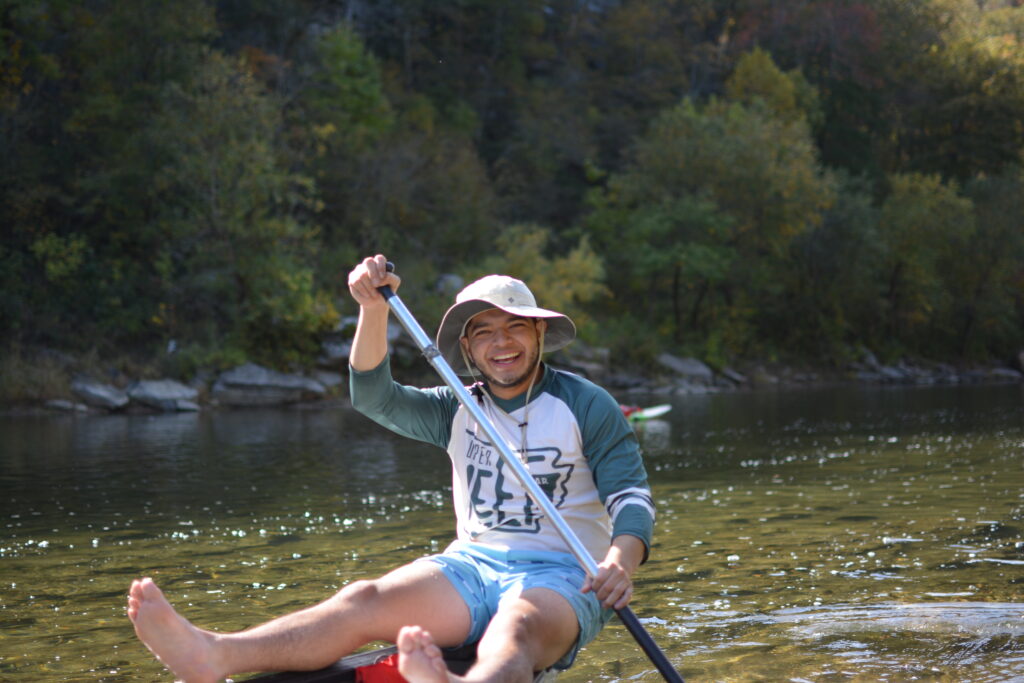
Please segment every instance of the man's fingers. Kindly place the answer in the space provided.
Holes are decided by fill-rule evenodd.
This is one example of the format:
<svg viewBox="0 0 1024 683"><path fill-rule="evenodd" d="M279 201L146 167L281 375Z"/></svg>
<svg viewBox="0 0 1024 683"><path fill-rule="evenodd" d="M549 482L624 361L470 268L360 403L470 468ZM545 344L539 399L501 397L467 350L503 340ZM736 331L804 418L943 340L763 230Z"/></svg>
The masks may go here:
<svg viewBox="0 0 1024 683"><path fill-rule="evenodd" d="M627 605L632 597L633 587L629 575L620 567L614 565L610 566L599 566L599 573L593 577L587 576L581 589L582 593L593 592L601 604L607 608L621 609Z"/></svg>
<svg viewBox="0 0 1024 683"><path fill-rule="evenodd" d="M628 605L632 597L633 589L631 585L628 585L616 602L612 605L605 605L616 609L622 609Z"/></svg>
<svg viewBox="0 0 1024 683"><path fill-rule="evenodd" d="M632 596L632 586L627 582L623 584L618 584L608 590L606 595L601 596L602 605L607 608L621 609L628 604Z"/></svg>
<svg viewBox="0 0 1024 683"><path fill-rule="evenodd" d="M383 254L363 259L350 273L348 279L348 285L351 293L360 305L379 305L383 300L377 288L388 284L396 292L402 280L393 273L386 272L387 261Z"/></svg>

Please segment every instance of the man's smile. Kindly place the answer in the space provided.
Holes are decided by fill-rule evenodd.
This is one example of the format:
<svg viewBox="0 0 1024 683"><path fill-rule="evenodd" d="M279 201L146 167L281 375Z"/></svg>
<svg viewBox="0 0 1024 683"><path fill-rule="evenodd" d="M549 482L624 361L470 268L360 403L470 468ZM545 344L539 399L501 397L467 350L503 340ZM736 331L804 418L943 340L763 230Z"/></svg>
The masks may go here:
<svg viewBox="0 0 1024 683"><path fill-rule="evenodd" d="M491 362L497 365L508 365L514 363L522 354L518 352L513 353L509 353L497 355L491 358Z"/></svg>

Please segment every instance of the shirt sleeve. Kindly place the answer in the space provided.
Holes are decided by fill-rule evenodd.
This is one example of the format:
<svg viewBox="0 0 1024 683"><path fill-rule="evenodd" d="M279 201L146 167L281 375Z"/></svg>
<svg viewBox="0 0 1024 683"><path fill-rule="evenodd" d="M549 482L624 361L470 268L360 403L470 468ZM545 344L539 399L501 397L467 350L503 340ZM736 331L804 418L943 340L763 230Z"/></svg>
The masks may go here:
<svg viewBox="0 0 1024 683"><path fill-rule="evenodd" d="M655 516L655 508L635 432L623 415L616 401L604 390L597 386L584 409L581 422L583 447L595 479L599 495L613 523L613 537L624 534L634 535L645 543L644 562L649 554Z"/></svg>
<svg viewBox="0 0 1024 683"><path fill-rule="evenodd" d="M392 431L403 436L446 448L450 439L452 422L459 403L446 387L423 389L399 384L393 380L390 370L390 359L386 357L375 369L360 372L350 366L350 394L353 407L371 419Z"/></svg>

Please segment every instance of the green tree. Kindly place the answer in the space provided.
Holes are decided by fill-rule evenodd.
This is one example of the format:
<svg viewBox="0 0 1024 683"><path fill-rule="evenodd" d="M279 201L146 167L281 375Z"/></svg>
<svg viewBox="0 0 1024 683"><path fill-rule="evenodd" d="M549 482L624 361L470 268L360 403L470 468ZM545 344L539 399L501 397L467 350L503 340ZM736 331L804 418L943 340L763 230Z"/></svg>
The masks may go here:
<svg viewBox="0 0 1024 683"><path fill-rule="evenodd" d="M145 227L156 250L151 259L160 282L160 313L156 319L168 335L212 344L227 343L267 363L308 358L317 349L316 338L338 320L327 293L314 289L313 270L317 245L316 232L303 222L310 212L312 184L308 179L283 169L275 143L281 128L281 108L236 61L211 52L188 90L169 83L162 97L162 110L147 130L159 146L174 150L154 179L154 195L164 199L156 216Z"/></svg>
<svg viewBox="0 0 1024 683"><path fill-rule="evenodd" d="M795 238L791 246L789 265L784 274L785 288L789 295L785 321L777 327L781 346L798 355L841 363L859 358L862 347L876 348L885 335L878 323L880 315L877 283L883 278L881 265L885 251L879 232L879 209L875 202L872 184L864 177L837 172L835 201L825 212L821 222Z"/></svg>
<svg viewBox="0 0 1024 683"><path fill-rule="evenodd" d="M312 40L311 57L298 68L296 97L286 112L297 156L296 164L305 167L317 183L319 207L315 221L320 225L322 246L317 263L324 288L336 288L338 275L359 256L380 245L370 245L381 228L370 216L360 216L370 198L366 186L369 175L366 170L373 165L381 144L394 129L395 113L383 89L383 83L378 62L365 48L359 36L346 26L339 25Z"/></svg>
<svg viewBox="0 0 1024 683"><path fill-rule="evenodd" d="M12 232L2 270L18 285L4 292L4 314L20 321L12 327L28 341L67 344L79 340L107 342L136 338L143 332L153 301L147 294L146 245L135 230L153 214L146 185L163 160L162 151L149 146L140 132L157 109L163 81L186 82L202 56L204 43L213 35L213 13L204 3L188 0L171 7L155 1L138 4L95 3L85 7L78 3L6 3L2 14L13 28L10 39L23 45L22 54L34 54L18 97L3 116L9 154L2 155L5 224ZM56 263L63 277L53 278Z"/></svg>
<svg viewBox="0 0 1024 683"><path fill-rule="evenodd" d="M612 176L605 191L594 200L595 211L588 219L588 228L609 260L613 292L630 298L659 295L643 291L652 283L650 266L665 267L659 281L676 283L652 291L669 293L672 313L661 318L675 321L674 338L682 338L681 324L699 325L690 331L707 343L706 353L720 357L748 352L762 343L770 344L775 330L760 328L781 316L786 304L782 276L792 239L818 224L834 196L831 182L820 170L805 120L778 119L760 108L714 100L701 108L689 100L663 113L637 143L629 170ZM679 294L685 286L692 294L683 304Z"/></svg>
<svg viewBox="0 0 1024 683"><path fill-rule="evenodd" d="M948 283L953 299L949 329L951 333L950 345L953 351L962 358L1010 358L1024 346L1024 235L1020 222L1024 212L1024 174L1019 167L1012 167L999 176L976 178L965 187L965 194L972 202L975 214L975 230L961 252L945 263Z"/></svg>
<svg viewBox="0 0 1024 683"><path fill-rule="evenodd" d="M1003 168L1016 164L1024 144L1024 40L1020 8L984 12L976 2L959 1L940 4L945 22L939 39L908 66L907 80L912 78L918 97L909 102L898 120L901 125L897 131L900 157L910 160L903 168L964 181L980 173L990 175L999 174Z"/></svg>
<svg viewBox="0 0 1024 683"><path fill-rule="evenodd" d="M626 205L619 203L623 196L613 192L593 197L594 211L589 220L589 229L609 246L608 259L614 271L623 274L625 281L634 283L630 288L621 288L617 277L615 290L620 304L656 330L662 339L699 344L714 325L716 313L723 306L722 295L737 256L736 248L728 244L731 220L710 201L691 195L685 195L660 202L642 202Z"/></svg>
<svg viewBox="0 0 1024 683"><path fill-rule="evenodd" d="M974 230L973 207L970 200L959 196L955 186L945 183L939 177L914 174L900 174L890 177L890 192L882 204L879 224L880 238L885 250L883 254L881 288L886 336L890 343L900 344L921 352L941 350L932 346L935 340L928 335L936 321L946 317L951 306L950 293L944 282L943 266L953 262L967 247Z"/></svg>
<svg viewBox="0 0 1024 683"><path fill-rule="evenodd" d="M439 272L462 272L497 252L527 270L531 257L590 249L580 265L602 264L610 293L577 306L609 324L629 351L643 328L641 357L673 344L712 360L789 351L844 358L864 344L879 351L971 357L1005 353L1020 341L1019 164L1024 142L1021 47L1024 13L1007 0L831 0L827 2L644 0L587 3L464 0L316 3L309 0L87 2L0 0L0 335L26 343L156 348L172 337L187 348L228 348L279 363L309 355L334 313L326 291L345 303L343 273L365 252L386 251L411 281L430 283ZM407 293L431 307L443 305L425 286Z"/></svg>
<svg viewBox="0 0 1024 683"><path fill-rule="evenodd" d="M847 169L855 174L868 173L875 177L882 175L880 165L890 142L890 100L907 89L909 84L892 76L895 70L927 46L930 38L922 33L931 26L921 17L926 12L925 3L899 0L840 0L833 2L781 3L770 0L749 0L742 4L724 9L722 42L737 59L759 47L769 53L782 68L798 70L814 88L820 99L820 118L811 117L823 162L828 165Z"/></svg>
<svg viewBox="0 0 1024 683"><path fill-rule="evenodd" d="M593 165L614 169L621 162L623 152L659 111L679 101L691 87L687 59L707 8L693 2L637 0L604 5L567 3L550 5L543 12L544 21L525 34L521 63L522 76L513 85L518 96L502 115L501 138L488 143L486 155L501 200L502 216L508 220L537 220L560 231L570 225L579 214L588 187L587 168Z"/></svg>
<svg viewBox="0 0 1024 683"><path fill-rule="evenodd" d="M769 53L756 47L752 52L744 55L738 60L734 71L725 83L725 91L729 100L749 105L761 104L780 118L786 120L806 118L806 111L799 99L804 90L799 87L803 82L785 74L776 66Z"/></svg>
<svg viewBox="0 0 1024 683"><path fill-rule="evenodd" d="M301 95L302 112L306 124L314 127L318 146L315 150L317 156L339 151L365 149L389 130L394 121L390 103L384 93L380 69L377 60L367 52L360 38L349 28L342 25L318 37L314 47L316 58L305 67L309 70Z"/></svg>
<svg viewBox="0 0 1024 683"><path fill-rule="evenodd" d="M109 346L148 345L176 338L181 345L228 346L265 359L284 360L314 351L313 337L333 320L333 308L311 282L315 236L306 226L313 210L311 181L283 166L281 102L269 97L239 63L209 48L217 33L212 8L199 0L177 3L98 3L54 18L75 27L60 47L60 79L51 104L50 144L19 149L30 162L57 141L61 147L44 172L21 176L21 200L13 207L15 238L2 255L5 282L28 274L31 285L19 306L32 302L30 322L34 339L66 339L72 327L81 332L73 338Z"/></svg>
<svg viewBox="0 0 1024 683"><path fill-rule="evenodd" d="M317 214L325 246L320 255L320 269L326 286L363 254L383 250L406 264L426 258L443 269L476 252L494 229L490 184L471 139L473 112L462 107L439 111L430 98L404 92L388 96L381 62L368 53L360 38L344 26L321 35L315 42L315 60L307 65L302 88L289 118L305 131L305 161L316 179L322 210Z"/></svg>

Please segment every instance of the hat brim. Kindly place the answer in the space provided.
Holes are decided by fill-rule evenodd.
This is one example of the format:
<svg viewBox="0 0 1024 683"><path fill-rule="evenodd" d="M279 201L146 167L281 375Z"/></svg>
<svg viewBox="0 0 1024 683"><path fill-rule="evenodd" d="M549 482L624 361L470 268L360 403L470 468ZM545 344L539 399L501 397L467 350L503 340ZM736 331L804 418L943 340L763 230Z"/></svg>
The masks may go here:
<svg viewBox="0 0 1024 683"><path fill-rule="evenodd" d="M493 309L500 309L510 314L530 318L541 318L547 322L547 329L544 336L544 351L554 351L565 347L575 339L576 327L570 318L562 313L532 306L498 306L488 300L472 299L453 305L446 313L440 325L437 337L437 348L449 365L459 375L467 376L471 374L467 367L460 349L460 339L469 320L480 313Z"/></svg>

